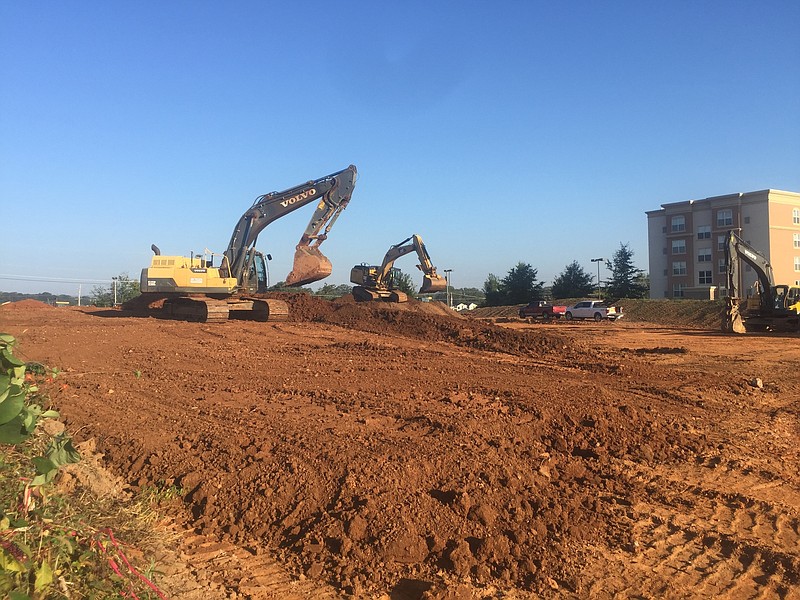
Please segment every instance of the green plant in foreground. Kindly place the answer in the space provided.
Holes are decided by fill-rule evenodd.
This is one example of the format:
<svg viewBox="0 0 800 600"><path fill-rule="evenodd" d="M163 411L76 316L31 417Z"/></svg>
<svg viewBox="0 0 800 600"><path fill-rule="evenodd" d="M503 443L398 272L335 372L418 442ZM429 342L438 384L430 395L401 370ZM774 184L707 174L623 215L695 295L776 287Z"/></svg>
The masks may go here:
<svg viewBox="0 0 800 600"><path fill-rule="evenodd" d="M176 491L168 488L131 504L100 501L85 494L71 495L51 490L51 484L62 466L79 461L80 456L65 433L50 437L35 430L39 419L59 416L57 412L43 409L46 399L38 390L37 377L49 381L59 373L38 363L23 363L12 352L17 341L10 335L0 333L0 598L11 600L36 600L88 598L97 599L127 597L145 600L165 597L154 583L133 566L127 556L125 545L116 540L114 530L131 537L153 535L147 528L152 519L148 506L153 500L169 500ZM157 572L151 563L148 575L154 576Z"/></svg>

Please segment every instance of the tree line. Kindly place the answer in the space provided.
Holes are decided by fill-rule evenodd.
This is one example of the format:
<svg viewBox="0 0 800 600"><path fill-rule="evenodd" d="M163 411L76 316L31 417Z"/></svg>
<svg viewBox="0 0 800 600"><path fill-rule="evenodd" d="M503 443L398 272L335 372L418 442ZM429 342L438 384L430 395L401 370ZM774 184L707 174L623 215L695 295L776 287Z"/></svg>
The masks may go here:
<svg viewBox="0 0 800 600"><path fill-rule="evenodd" d="M544 282L538 280L538 270L526 263L520 262L502 278L490 273L484 284L485 306L503 306L527 303L531 301L546 299ZM649 279L643 270L636 268L633 263L633 252L627 244L621 244L610 261L606 261L605 266L612 274L602 291L607 298L615 299L647 297L649 290ZM561 299L589 297L599 291L600 282L595 282L595 277L584 270L577 260L573 260L554 280L550 290L550 296L554 299Z"/></svg>

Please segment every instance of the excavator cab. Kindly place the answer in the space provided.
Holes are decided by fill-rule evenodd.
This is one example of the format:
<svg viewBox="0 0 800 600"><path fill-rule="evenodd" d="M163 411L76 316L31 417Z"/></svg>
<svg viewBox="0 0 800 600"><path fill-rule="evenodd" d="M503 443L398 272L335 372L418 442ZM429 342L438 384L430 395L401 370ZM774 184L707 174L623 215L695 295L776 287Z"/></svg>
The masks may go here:
<svg viewBox="0 0 800 600"><path fill-rule="evenodd" d="M265 293L268 287L266 259L265 255L258 251L252 248L247 251L247 275L242 277L242 281L241 290L248 294Z"/></svg>

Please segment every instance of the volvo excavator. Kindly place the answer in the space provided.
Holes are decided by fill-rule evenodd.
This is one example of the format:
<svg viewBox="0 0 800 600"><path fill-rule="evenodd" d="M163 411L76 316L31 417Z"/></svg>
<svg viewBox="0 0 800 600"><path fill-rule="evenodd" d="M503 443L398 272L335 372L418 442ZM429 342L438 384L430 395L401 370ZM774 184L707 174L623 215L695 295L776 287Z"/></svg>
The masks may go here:
<svg viewBox="0 0 800 600"><path fill-rule="evenodd" d="M288 305L280 300L257 297L266 291L267 285L265 256L254 248L258 235L272 222L312 202L317 202L317 206L296 248L293 268L285 280L288 286L299 286L325 278L332 273L332 265L319 249L334 223L351 199L357 175L356 167L352 165L345 169L321 178L304 183L280 192L272 192L258 197L237 223L225 252L220 255L207 251L189 256L163 256L157 246L151 246L154 253L149 267L142 270L139 290L147 303L164 298L162 313L169 317L202 322L220 322L231 318L265 321L287 320ZM214 266L214 258L219 258L219 266Z"/></svg>
<svg viewBox="0 0 800 600"><path fill-rule="evenodd" d="M421 294L438 292L446 289L446 280L437 274L436 269L431 262L430 257L420 236L416 234L389 248L380 266L372 266L365 264L357 265L351 268L350 282L356 284L353 289L354 299L358 302L369 301L406 302L408 298L407 294L398 289L394 280L393 264L397 259L415 250L421 263L416 266L424 273L423 283L420 289Z"/></svg>
<svg viewBox="0 0 800 600"><path fill-rule="evenodd" d="M800 331L800 287L774 284L773 268L766 258L754 249L731 230L726 234L725 257L727 268L727 278L728 294L721 327L724 332L744 333L751 331ZM744 310L741 309L739 266L740 260L749 265L756 274L757 278L755 285L756 293L744 302Z"/></svg>

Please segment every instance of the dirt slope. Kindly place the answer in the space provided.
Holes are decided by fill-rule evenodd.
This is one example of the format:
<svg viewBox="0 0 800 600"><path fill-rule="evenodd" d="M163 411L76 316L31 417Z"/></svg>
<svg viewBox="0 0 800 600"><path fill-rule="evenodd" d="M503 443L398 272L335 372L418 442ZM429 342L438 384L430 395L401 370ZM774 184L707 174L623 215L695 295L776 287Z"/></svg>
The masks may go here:
<svg viewBox="0 0 800 600"><path fill-rule="evenodd" d="M718 301L683 300L624 299L612 303L616 306L621 306L625 321L632 322L667 325L685 328L689 327L713 330L719 330L724 304ZM517 318L520 305L511 306L485 307L470 311L470 315L474 318L494 319L501 318ZM580 299L554 301L555 304L570 306Z"/></svg>
<svg viewBox="0 0 800 600"><path fill-rule="evenodd" d="M50 391L78 440L93 439L109 466L133 487L155 483L178 484L186 491L187 521L195 532L181 551L207 557L187 572L216 584L204 587L206 598L289 598L292 585L312 586L294 597L424 598L533 597L800 598L800 517L798 337L748 335L732 339L711 331L673 329L641 323L498 324L457 315L437 304L368 305L293 296L291 322L206 325L132 316L120 311L57 309L25 302L0 307L0 329L19 337L24 358L62 367L67 388Z"/></svg>

